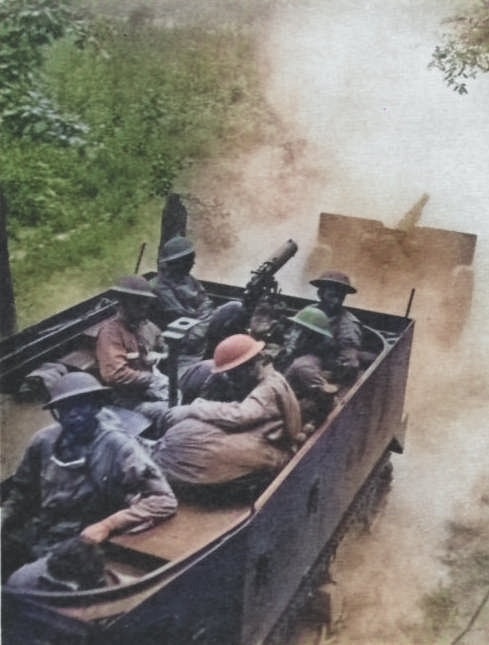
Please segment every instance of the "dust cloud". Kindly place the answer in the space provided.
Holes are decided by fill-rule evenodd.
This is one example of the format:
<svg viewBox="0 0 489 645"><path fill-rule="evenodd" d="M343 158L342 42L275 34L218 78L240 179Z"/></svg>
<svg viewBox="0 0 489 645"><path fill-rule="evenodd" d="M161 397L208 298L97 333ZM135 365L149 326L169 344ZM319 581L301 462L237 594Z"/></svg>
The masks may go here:
<svg viewBox="0 0 489 645"><path fill-rule="evenodd" d="M299 241L300 253L282 269L278 279L288 292L315 296L302 274L316 237L320 211L380 220L392 228L425 192L431 197L422 211L421 225L477 234L472 307L460 338L442 346L432 336L438 322L428 287L418 296L417 323L406 406L410 414L405 454L394 458L395 482L388 503L371 534L342 548L334 572L345 593L345 622L334 642L400 645L412 642L413 625L422 621L420 598L448 581L450 572L443 558L449 522L475 527L489 520L487 497L489 493L489 437L485 426L489 410L488 342L489 297L486 286L489 275L489 226L487 222L489 150L489 78L483 76L469 84L469 95L462 97L447 89L439 73L426 69L435 45L441 41L442 20L454 10L455 4L429 0L345 0L341 2L283 2L271 21L260 26L259 61L268 99L283 124L283 140L277 144L271 144L207 170L204 182L194 187L200 195L217 196L235 228L236 238L231 250L221 253L219 264L202 261L199 274L212 280L227 275L239 285L247 281L249 269L289 236ZM297 642L307 645L317 640L303 633ZM375 304L383 302L379 292Z"/></svg>
<svg viewBox="0 0 489 645"><path fill-rule="evenodd" d="M340 645L411 645L410 626L422 620L420 597L448 580L449 569L443 560L448 521L476 527L484 520L489 523L488 505L481 502L489 495L489 433L485 430L489 409L489 342L486 327L489 316L489 226L487 222L489 150L489 76L470 82L468 96L461 97L447 89L439 73L427 69L434 46L440 42L441 21L456 5L442 0L275 0L276 12L270 17L261 17L256 37L260 72L267 97L281 124L281 135L254 150L208 165L192 187L192 194L222 216L223 230L229 226L228 247L210 249L195 238L198 251L196 271L198 277L244 285L253 269L290 236L299 243L299 252L276 276L286 292L312 297L316 294L304 278L309 255L317 240L319 213L326 212L379 220L393 227L425 192L431 197L423 209L421 225L477 233L472 309L457 343L439 345L425 323L435 315L429 310L429 296L416 295L414 312L417 322L406 405L409 421L405 454L394 457L395 482L388 501L371 534L346 544L339 554L334 573L344 592L344 625L334 641ZM205 4L188 0L177 3L158 1L148 3L152 8ZM299 634L297 644L316 645L318 635ZM360 304L361 292L347 300L353 306ZM383 295L380 289L374 304L381 308ZM428 303L423 310L417 302Z"/></svg>

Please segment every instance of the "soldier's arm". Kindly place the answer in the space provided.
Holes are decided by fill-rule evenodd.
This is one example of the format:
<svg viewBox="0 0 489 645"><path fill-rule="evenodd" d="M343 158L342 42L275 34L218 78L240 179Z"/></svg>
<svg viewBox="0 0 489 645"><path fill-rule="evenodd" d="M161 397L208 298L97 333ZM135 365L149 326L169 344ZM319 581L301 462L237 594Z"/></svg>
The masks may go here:
<svg viewBox="0 0 489 645"><path fill-rule="evenodd" d="M165 477L137 441L129 440L124 445L112 461L110 478L118 482L124 502L126 506L98 522L85 528L81 535L85 538L97 542L102 542L115 532L140 531L150 528L160 521L173 515L177 510L177 500Z"/></svg>
<svg viewBox="0 0 489 645"><path fill-rule="evenodd" d="M148 386L151 381L151 373L146 371L138 370L132 368L129 363L126 346L125 348L121 337L109 328L102 327L97 338L96 352L97 360L102 380L109 385L132 385L144 387Z"/></svg>
<svg viewBox="0 0 489 645"><path fill-rule="evenodd" d="M40 506L41 484L41 446L37 434L28 446L18 467L10 482L11 486L7 499L2 504L1 515L2 529L6 530L23 524L25 520L38 512Z"/></svg>

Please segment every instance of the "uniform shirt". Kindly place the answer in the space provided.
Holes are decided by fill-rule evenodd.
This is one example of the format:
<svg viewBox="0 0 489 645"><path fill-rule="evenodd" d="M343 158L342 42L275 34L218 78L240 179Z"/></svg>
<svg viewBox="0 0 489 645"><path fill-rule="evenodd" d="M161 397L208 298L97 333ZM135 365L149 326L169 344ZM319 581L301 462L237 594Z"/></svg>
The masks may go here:
<svg viewBox="0 0 489 645"><path fill-rule="evenodd" d="M243 401L222 402L197 399L189 405L174 409L176 422L153 447L153 458L170 480L189 483L222 483L256 472L277 472L290 459L295 441L301 429L300 409L295 395L283 376L274 370L270 365L263 370L257 385Z"/></svg>
<svg viewBox="0 0 489 645"><path fill-rule="evenodd" d="M177 282L166 275L163 270L159 270L158 277L153 289L166 316L172 320L183 316L195 318L202 320L209 319L214 310L214 306L209 296L199 281L190 274L185 276Z"/></svg>
<svg viewBox="0 0 489 645"><path fill-rule="evenodd" d="M148 528L160 520L175 513L177 506L176 499L166 479L140 444L117 427L117 421L110 412L103 410L99 415L99 424L96 436L87 448L83 457L65 464L55 457L55 446L61 432L61 425L54 424L39 431L34 435L12 480L12 489L2 508L3 519L8 518L8 526L14 526L24 523L24 538L33 547L36 556L44 555L51 545L78 534L87 526L117 512L117 528L123 530Z"/></svg>
<svg viewBox="0 0 489 645"><path fill-rule="evenodd" d="M355 378L360 366L359 359L359 353L362 343L362 325L356 316L347 309L342 308L339 314L333 317L328 315L331 331L333 335L332 350L329 354L324 368L332 371L336 380L341 381L345 380L350 381Z"/></svg>
<svg viewBox="0 0 489 645"><path fill-rule="evenodd" d="M149 320L140 324L137 330L133 332L128 328L120 314L103 324L98 333L96 349L97 360L102 380L109 385L130 385L147 387L151 381L151 365L148 360L148 352L153 351L161 351L165 346L161 330Z"/></svg>
<svg viewBox="0 0 489 645"><path fill-rule="evenodd" d="M215 309L213 302L199 281L190 274L183 276L178 282L168 276L161 268L157 279L153 286L153 290L158 299L162 323L167 324L180 317L189 317L199 320L187 333L180 346L180 352L178 362L180 377L188 367L203 357L206 347L208 329Z"/></svg>

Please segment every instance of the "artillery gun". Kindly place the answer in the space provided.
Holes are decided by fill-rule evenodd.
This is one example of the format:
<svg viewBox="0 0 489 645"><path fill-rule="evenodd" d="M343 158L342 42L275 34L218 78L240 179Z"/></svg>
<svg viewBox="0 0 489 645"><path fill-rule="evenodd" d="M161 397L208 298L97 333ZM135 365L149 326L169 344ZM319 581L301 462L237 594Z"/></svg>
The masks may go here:
<svg viewBox="0 0 489 645"><path fill-rule="evenodd" d="M329 268L338 268L352 276L359 292L354 297L356 306L385 311L399 315L405 311L408 294L415 288L416 294L413 302L412 315L417 321L419 329L441 344L452 343L459 338L470 311L473 287L473 264L477 235L428 227L417 226L424 206L430 197L425 193L401 219L396 227L389 228L380 221L323 212L320 216L317 240L309 255L305 268L305 278L310 279Z"/></svg>

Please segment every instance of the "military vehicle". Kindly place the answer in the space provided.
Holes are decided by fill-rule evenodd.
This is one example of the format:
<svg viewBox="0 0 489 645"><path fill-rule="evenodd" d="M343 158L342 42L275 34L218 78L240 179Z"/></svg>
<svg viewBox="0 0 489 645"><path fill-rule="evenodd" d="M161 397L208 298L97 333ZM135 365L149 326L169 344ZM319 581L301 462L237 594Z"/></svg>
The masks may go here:
<svg viewBox="0 0 489 645"><path fill-rule="evenodd" d="M255 645L281 641L285 628L321 576L325 575L341 540L353 520L367 521L391 483L391 452L402 452L406 428L404 401L415 321L405 315L355 308L351 310L363 324L365 348L373 359L341 397L313 434L309 436L275 479L254 500L220 506L181 502L176 516L140 534L115 536L103 545L107 564L116 575L117 583L100 589L77 592L18 591L4 587L2 593L2 634L5 645L41 645L152 644L181 645L200 644ZM43 384L36 371L44 364L60 365L69 370L85 370L96 375L95 338L101 323L116 313L114 293L108 290L0 342L0 381L4 402L4 443L13 461L32 433L47 423L41 407ZM296 252L291 240L256 271L246 287L207 282L203 283L216 304L247 299L262 283L279 303L285 320L312 301L282 293L271 277ZM13 447L23 431L27 434L20 446ZM8 477L2 488L8 492Z"/></svg>

